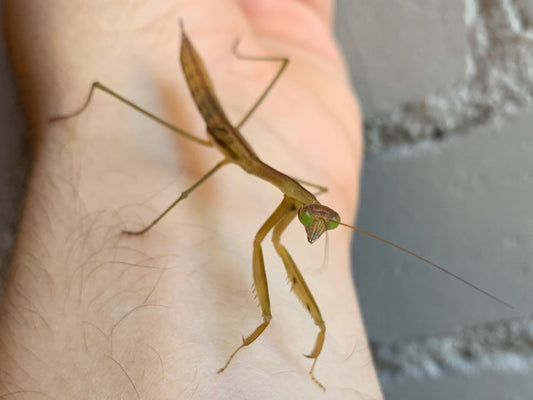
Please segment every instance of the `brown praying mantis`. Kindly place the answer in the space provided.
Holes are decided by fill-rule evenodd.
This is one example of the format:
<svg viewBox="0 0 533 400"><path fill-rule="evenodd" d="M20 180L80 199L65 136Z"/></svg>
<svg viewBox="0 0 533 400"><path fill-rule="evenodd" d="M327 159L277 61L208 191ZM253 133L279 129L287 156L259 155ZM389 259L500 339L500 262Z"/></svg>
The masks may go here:
<svg viewBox="0 0 533 400"><path fill-rule="evenodd" d="M242 343L229 357L226 363L218 372L224 371L238 352L255 341L267 327L272 317L264 262L261 244L271 230L274 247L281 259L286 270L292 289L319 329L313 350L305 356L313 360L309 373L313 381L324 390L324 386L315 378L313 371L324 344L326 327L318 306L300 271L286 248L281 242L281 235L296 216L305 229L308 241L312 244L325 232L341 225L345 226L393 246L433 266L508 307L512 306L493 295L434 263L404 248L373 234L341 222L338 213L318 201L316 196L302 186L302 184L317 187L320 193L326 192L326 188L289 177L263 162L242 135L239 130L255 111L283 73L289 62L288 58L278 57L246 57L238 55L236 51L238 42L233 46L233 52L237 57L248 60L281 62L281 66L272 80L261 95L237 125L233 126L226 115L215 93L213 84L200 57L187 36L180 21L182 36L180 55L181 64L190 92L197 107L205 122L209 139L203 139L180 129L141 108L101 83L94 82L83 105L75 112L54 117L51 121L68 119L79 115L86 109L96 89L103 91L155 121L188 139L205 146L214 147L225 157L195 183L185 191L156 218L140 231L122 231L126 235L139 235L145 233L157 223L175 206L184 199L222 167L230 163L237 164L245 171L267 181L278 188L283 194L283 200L260 228L253 241L253 282L261 310L263 321L250 335L244 338Z"/></svg>

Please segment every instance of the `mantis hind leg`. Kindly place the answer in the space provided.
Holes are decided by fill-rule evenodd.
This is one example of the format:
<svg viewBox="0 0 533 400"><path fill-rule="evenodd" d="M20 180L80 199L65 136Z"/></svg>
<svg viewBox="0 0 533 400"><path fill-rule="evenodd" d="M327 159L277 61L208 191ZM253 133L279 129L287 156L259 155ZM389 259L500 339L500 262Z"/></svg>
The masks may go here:
<svg viewBox="0 0 533 400"><path fill-rule="evenodd" d="M180 129L149 112L123 97L113 90L99 82L94 81L84 103L79 109L67 114L54 116L48 120L52 122L69 119L80 115L88 106L96 89L100 90L110 95L121 102L131 107L154 121L179 134L199 144L207 146L211 146L214 144L209 140L200 138L181 129Z"/></svg>
<svg viewBox="0 0 533 400"><path fill-rule="evenodd" d="M279 79L289 64L289 59L285 57L258 57L242 55L238 51L239 39L237 39L232 46L232 51L235 57L239 59L251 61L281 62L281 66L271 81L267 86L263 92L236 126L237 130L243 126L256 110L272 89ZM317 192L313 195L319 195L325 193L328 189L324 186L320 185L300 179L292 178L297 182L317 189Z"/></svg>
<svg viewBox="0 0 533 400"><path fill-rule="evenodd" d="M281 244L280 239L282 234L290 223L295 217L297 213L297 208L290 200L285 200L290 208L276 225L273 230L272 240L275 248L281 258L286 269L289 281L290 281L292 290L311 316L314 322L319 328L314 347L310 354L305 356L314 360L309 373L312 379L321 389L325 390L325 388L315 377L313 372L317 359L321 352L324 342L326 328L319 309L303 277L291 256L283 244Z"/></svg>
<svg viewBox="0 0 533 400"><path fill-rule="evenodd" d="M290 210L290 206L285 198L265 222L261 227L254 238L253 247L253 278L255 291L262 313L263 322L248 336L244 338L242 344L232 353L224 366L217 373L223 372L229 365L235 355L244 347L249 345L255 341L267 327L272 317L270 307L270 303L267 280L265 269L262 249L261 245L266 235Z"/></svg>
<svg viewBox="0 0 533 400"><path fill-rule="evenodd" d="M238 49L240 41L238 38L233 44L232 49L231 49L234 56L241 60L254 61L268 61L281 62L281 66L263 92L244 116L237 125L236 128L239 129L244 125L261 104L265 98L270 92L285 70L289 64L289 59L286 57L260 57L246 56L239 53ZM318 184L306 181L302 179L292 178L297 182L304 185L310 186L315 189L317 189L317 193L312 193L316 196L327 192L328 188Z"/></svg>
<svg viewBox="0 0 533 400"><path fill-rule="evenodd" d="M254 103L250 109L244 116L236 126L237 129L240 129L256 110L271 90L278 80L288 65L289 59L285 57L262 57L246 56L238 53L238 46L240 41L238 38L234 43L232 47L232 51L235 56L236 57L243 60L256 61L281 62L281 65L274 77L263 92L259 97Z"/></svg>

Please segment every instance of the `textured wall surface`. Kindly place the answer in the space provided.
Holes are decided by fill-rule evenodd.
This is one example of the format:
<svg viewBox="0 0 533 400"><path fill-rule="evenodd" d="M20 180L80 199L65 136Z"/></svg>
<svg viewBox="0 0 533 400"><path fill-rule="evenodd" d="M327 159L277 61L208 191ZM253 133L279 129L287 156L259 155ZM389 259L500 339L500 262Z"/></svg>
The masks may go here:
<svg viewBox="0 0 533 400"><path fill-rule="evenodd" d="M533 319L530 311L533 298L533 202L533 0L467 0L461 1L391 0L339 0L337 16L337 32L348 59L351 73L365 116L367 149L358 225L418 253L516 306L512 311L458 281L389 246L358 235L354 242L354 275L386 399L533 399Z"/></svg>

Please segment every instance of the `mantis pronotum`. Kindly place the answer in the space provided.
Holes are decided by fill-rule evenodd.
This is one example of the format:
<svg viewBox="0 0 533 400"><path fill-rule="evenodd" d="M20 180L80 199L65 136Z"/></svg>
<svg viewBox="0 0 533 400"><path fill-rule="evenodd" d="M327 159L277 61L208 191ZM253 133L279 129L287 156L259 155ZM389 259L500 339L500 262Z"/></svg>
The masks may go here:
<svg viewBox="0 0 533 400"><path fill-rule="evenodd" d="M509 307L507 303L426 259L419 256L406 249L370 233L341 222L337 212L320 203L315 196L300 184L310 184L294 179L276 170L262 161L241 134L239 130L250 117L274 85L288 64L288 58L240 57L248 60L277 61L281 62L281 67L264 92L236 126L231 125L214 91L214 87L199 55L188 38L181 23L182 36L180 59L184 74L193 99L206 124L209 139L203 139L177 128L144 110L107 87L98 82L94 82L83 106L73 113L52 118L53 121L71 118L83 112L90 102L95 89L103 91L177 133L201 145L214 147L220 151L224 158L194 184L186 190L156 218L144 228L138 231L123 231L124 234L139 235L148 231L175 206L222 167L227 164L232 163L239 165L245 171L271 183L284 194L283 200L257 232L253 242L253 282L261 310L263 321L251 334L243 339L243 343L230 355L226 363L218 372L224 371L239 350L255 341L267 327L272 317L265 269L261 244L271 230L275 249L282 260L294 293L306 309L319 329L313 350L305 356L314 360L309 373L313 381L325 389L314 376L313 372L324 343L326 327L318 306L294 261L280 239L284 231L296 216L305 228L309 242L313 243L325 232L342 225L363 233L400 249L454 277L486 295ZM322 192L327 189L316 186Z"/></svg>

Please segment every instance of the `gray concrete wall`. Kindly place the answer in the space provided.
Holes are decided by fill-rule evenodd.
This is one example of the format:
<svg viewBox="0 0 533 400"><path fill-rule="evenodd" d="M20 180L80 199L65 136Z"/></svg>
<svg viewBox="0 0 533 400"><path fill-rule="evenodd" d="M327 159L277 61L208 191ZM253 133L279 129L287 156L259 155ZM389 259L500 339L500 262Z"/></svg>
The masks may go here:
<svg viewBox="0 0 533 400"><path fill-rule="evenodd" d="M337 14L337 32L349 62L353 83L359 95L365 116L367 149L358 226L417 252L516 306L512 311L458 281L389 246L358 235L354 240L354 275L386 399L533 399L533 321L530 310L533 297L533 201L533 0L402 0L339 0Z"/></svg>

